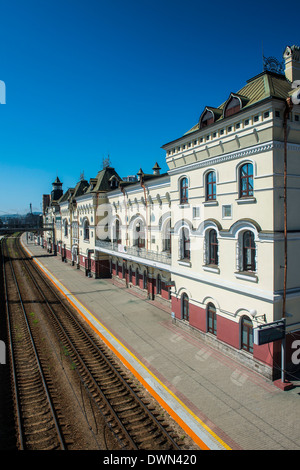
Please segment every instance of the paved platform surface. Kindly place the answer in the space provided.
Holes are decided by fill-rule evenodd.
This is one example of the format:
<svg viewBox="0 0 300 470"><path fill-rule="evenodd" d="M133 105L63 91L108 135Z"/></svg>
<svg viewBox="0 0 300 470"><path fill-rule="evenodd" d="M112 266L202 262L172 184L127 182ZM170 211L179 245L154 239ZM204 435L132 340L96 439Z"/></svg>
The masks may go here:
<svg viewBox="0 0 300 470"><path fill-rule="evenodd" d="M158 304L139 298L128 289L115 284L112 280L98 280L86 277L84 273L68 264L62 262L60 256L49 255L46 250L23 237L24 245L52 280L87 319L104 339L124 361L139 379L180 424L181 423L201 448L216 450L289 450L300 448L300 382L294 382L295 387L288 391L281 391L270 382L214 349L172 323L170 313Z"/></svg>

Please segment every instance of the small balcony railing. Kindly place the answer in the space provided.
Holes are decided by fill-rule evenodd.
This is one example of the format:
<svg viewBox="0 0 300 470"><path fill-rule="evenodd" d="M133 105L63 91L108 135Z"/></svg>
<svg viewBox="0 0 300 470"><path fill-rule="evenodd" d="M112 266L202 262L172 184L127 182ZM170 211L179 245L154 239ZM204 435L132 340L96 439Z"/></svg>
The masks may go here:
<svg viewBox="0 0 300 470"><path fill-rule="evenodd" d="M135 256L149 260L160 262L166 264L171 264L171 252L158 252L146 249L141 247L135 246L129 246L123 245L113 241L96 240L96 247L101 248L112 251L130 255Z"/></svg>

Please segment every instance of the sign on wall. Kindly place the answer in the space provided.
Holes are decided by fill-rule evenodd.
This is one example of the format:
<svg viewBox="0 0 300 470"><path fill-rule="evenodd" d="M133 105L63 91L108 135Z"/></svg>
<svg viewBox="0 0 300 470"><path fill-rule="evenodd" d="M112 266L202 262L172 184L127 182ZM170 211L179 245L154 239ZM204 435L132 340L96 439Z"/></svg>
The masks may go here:
<svg viewBox="0 0 300 470"><path fill-rule="evenodd" d="M274 341L281 340L285 337L285 320L284 319L277 321L263 325L253 329L253 342L257 345L261 345L269 343Z"/></svg>

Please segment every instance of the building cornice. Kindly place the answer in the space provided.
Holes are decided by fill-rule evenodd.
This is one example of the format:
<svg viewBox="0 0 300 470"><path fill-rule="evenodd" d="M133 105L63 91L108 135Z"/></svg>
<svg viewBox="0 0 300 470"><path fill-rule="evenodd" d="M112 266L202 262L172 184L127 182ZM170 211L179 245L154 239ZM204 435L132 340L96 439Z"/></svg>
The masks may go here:
<svg viewBox="0 0 300 470"><path fill-rule="evenodd" d="M186 172L195 170L201 168L218 164L237 159L250 157L254 155L276 149L284 149L284 143L279 141L268 141L268 142L250 147L244 148L244 149L220 155L210 158L189 164L180 166L180 167L169 170L168 173L171 176L182 173L183 169ZM291 151L300 151L300 144L295 144L289 143L286 148Z"/></svg>

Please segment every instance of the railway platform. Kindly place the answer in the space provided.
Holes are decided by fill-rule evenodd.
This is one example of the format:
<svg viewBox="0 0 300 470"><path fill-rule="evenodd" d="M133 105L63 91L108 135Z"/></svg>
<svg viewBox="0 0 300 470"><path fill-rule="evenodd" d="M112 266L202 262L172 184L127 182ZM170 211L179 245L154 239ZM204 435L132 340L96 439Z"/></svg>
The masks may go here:
<svg viewBox="0 0 300 470"><path fill-rule="evenodd" d="M298 450L300 446L300 400L299 393L300 381L295 381L292 389L284 392L267 380L250 370L173 324L170 312L158 303L140 298L129 289L109 279L97 279L85 277L85 273L68 264L62 262L60 257L49 254L46 250L22 236L22 244L34 260L96 332L112 349L126 366L147 389L160 404L178 423L202 449L219 450Z"/></svg>

